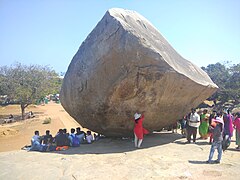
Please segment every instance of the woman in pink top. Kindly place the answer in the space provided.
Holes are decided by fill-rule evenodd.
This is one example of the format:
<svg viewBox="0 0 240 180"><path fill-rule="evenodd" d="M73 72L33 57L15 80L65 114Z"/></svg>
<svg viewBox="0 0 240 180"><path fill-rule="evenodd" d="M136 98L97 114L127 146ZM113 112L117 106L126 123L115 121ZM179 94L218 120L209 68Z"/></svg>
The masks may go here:
<svg viewBox="0 0 240 180"><path fill-rule="evenodd" d="M239 149L240 151L240 113L239 112L235 115L237 115L236 118L233 123L234 125L235 130L236 128L236 141L237 149Z"/></svg>

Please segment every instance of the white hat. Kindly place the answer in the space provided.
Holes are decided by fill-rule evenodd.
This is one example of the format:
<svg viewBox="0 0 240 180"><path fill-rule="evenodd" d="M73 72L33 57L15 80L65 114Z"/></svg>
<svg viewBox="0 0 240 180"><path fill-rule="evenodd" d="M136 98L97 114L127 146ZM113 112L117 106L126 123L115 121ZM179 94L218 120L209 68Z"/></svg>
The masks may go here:
<svg viewBox="0 0 240 180"><path fill-rule="evenodd" d="M134 116L135 120L139 119L141 116L141 114L135 113Z"/></svg>
<svg viewBox="0 0 240 180"><path fill-rule="evenodd" d="M224 124L223 119L219 117L218 117L212 121L217 122L218 122L222 124Z"/></svg>

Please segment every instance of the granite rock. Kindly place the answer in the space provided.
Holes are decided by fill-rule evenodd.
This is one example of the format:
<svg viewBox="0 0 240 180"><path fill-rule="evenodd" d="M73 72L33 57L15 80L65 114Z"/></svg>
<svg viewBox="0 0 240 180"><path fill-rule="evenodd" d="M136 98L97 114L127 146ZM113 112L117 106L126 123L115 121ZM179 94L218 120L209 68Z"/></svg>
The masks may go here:
<svg viewBox="0 0 240 180"><path fill-rule="evenodd" d="M145 113L144 127L150 131L159 130L175 122L189 112L191 108L197 106L216 91L217 87L203 70L179 55L152 24L137 12L123 9L114 8L107 11L104 16L82 44L72 60L65 75L60 96L61 102L65 110L77 121L84 127L108 136L127 136L133 134L133 116L135 112Z"/></svg>

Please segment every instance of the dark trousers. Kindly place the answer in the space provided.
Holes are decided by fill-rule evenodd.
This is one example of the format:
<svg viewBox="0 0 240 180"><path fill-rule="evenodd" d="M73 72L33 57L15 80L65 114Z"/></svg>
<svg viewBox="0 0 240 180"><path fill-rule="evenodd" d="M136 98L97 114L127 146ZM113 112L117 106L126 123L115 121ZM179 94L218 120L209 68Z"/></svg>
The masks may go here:
<svg viewBox="0 0 240 180"><path fill-rule="evenodd" d="M191 141L191 137L193 134L193 142L197 141L196 140L197 131L197 127L188 126L187 129L187 139L189 143Z"/></svg>

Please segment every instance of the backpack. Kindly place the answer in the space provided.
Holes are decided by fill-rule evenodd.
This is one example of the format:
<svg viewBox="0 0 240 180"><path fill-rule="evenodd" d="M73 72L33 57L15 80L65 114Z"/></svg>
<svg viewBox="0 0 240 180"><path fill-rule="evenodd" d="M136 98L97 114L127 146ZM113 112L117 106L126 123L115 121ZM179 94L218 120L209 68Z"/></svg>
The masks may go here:
<svg viewBox="0 0 240 180"><path fill-rule="evenodd" d="M80 146L80 142L79 138L75 135L76 136L72 135L71 134L72 138L72 146L75 147L79 147Z"/></svg>

